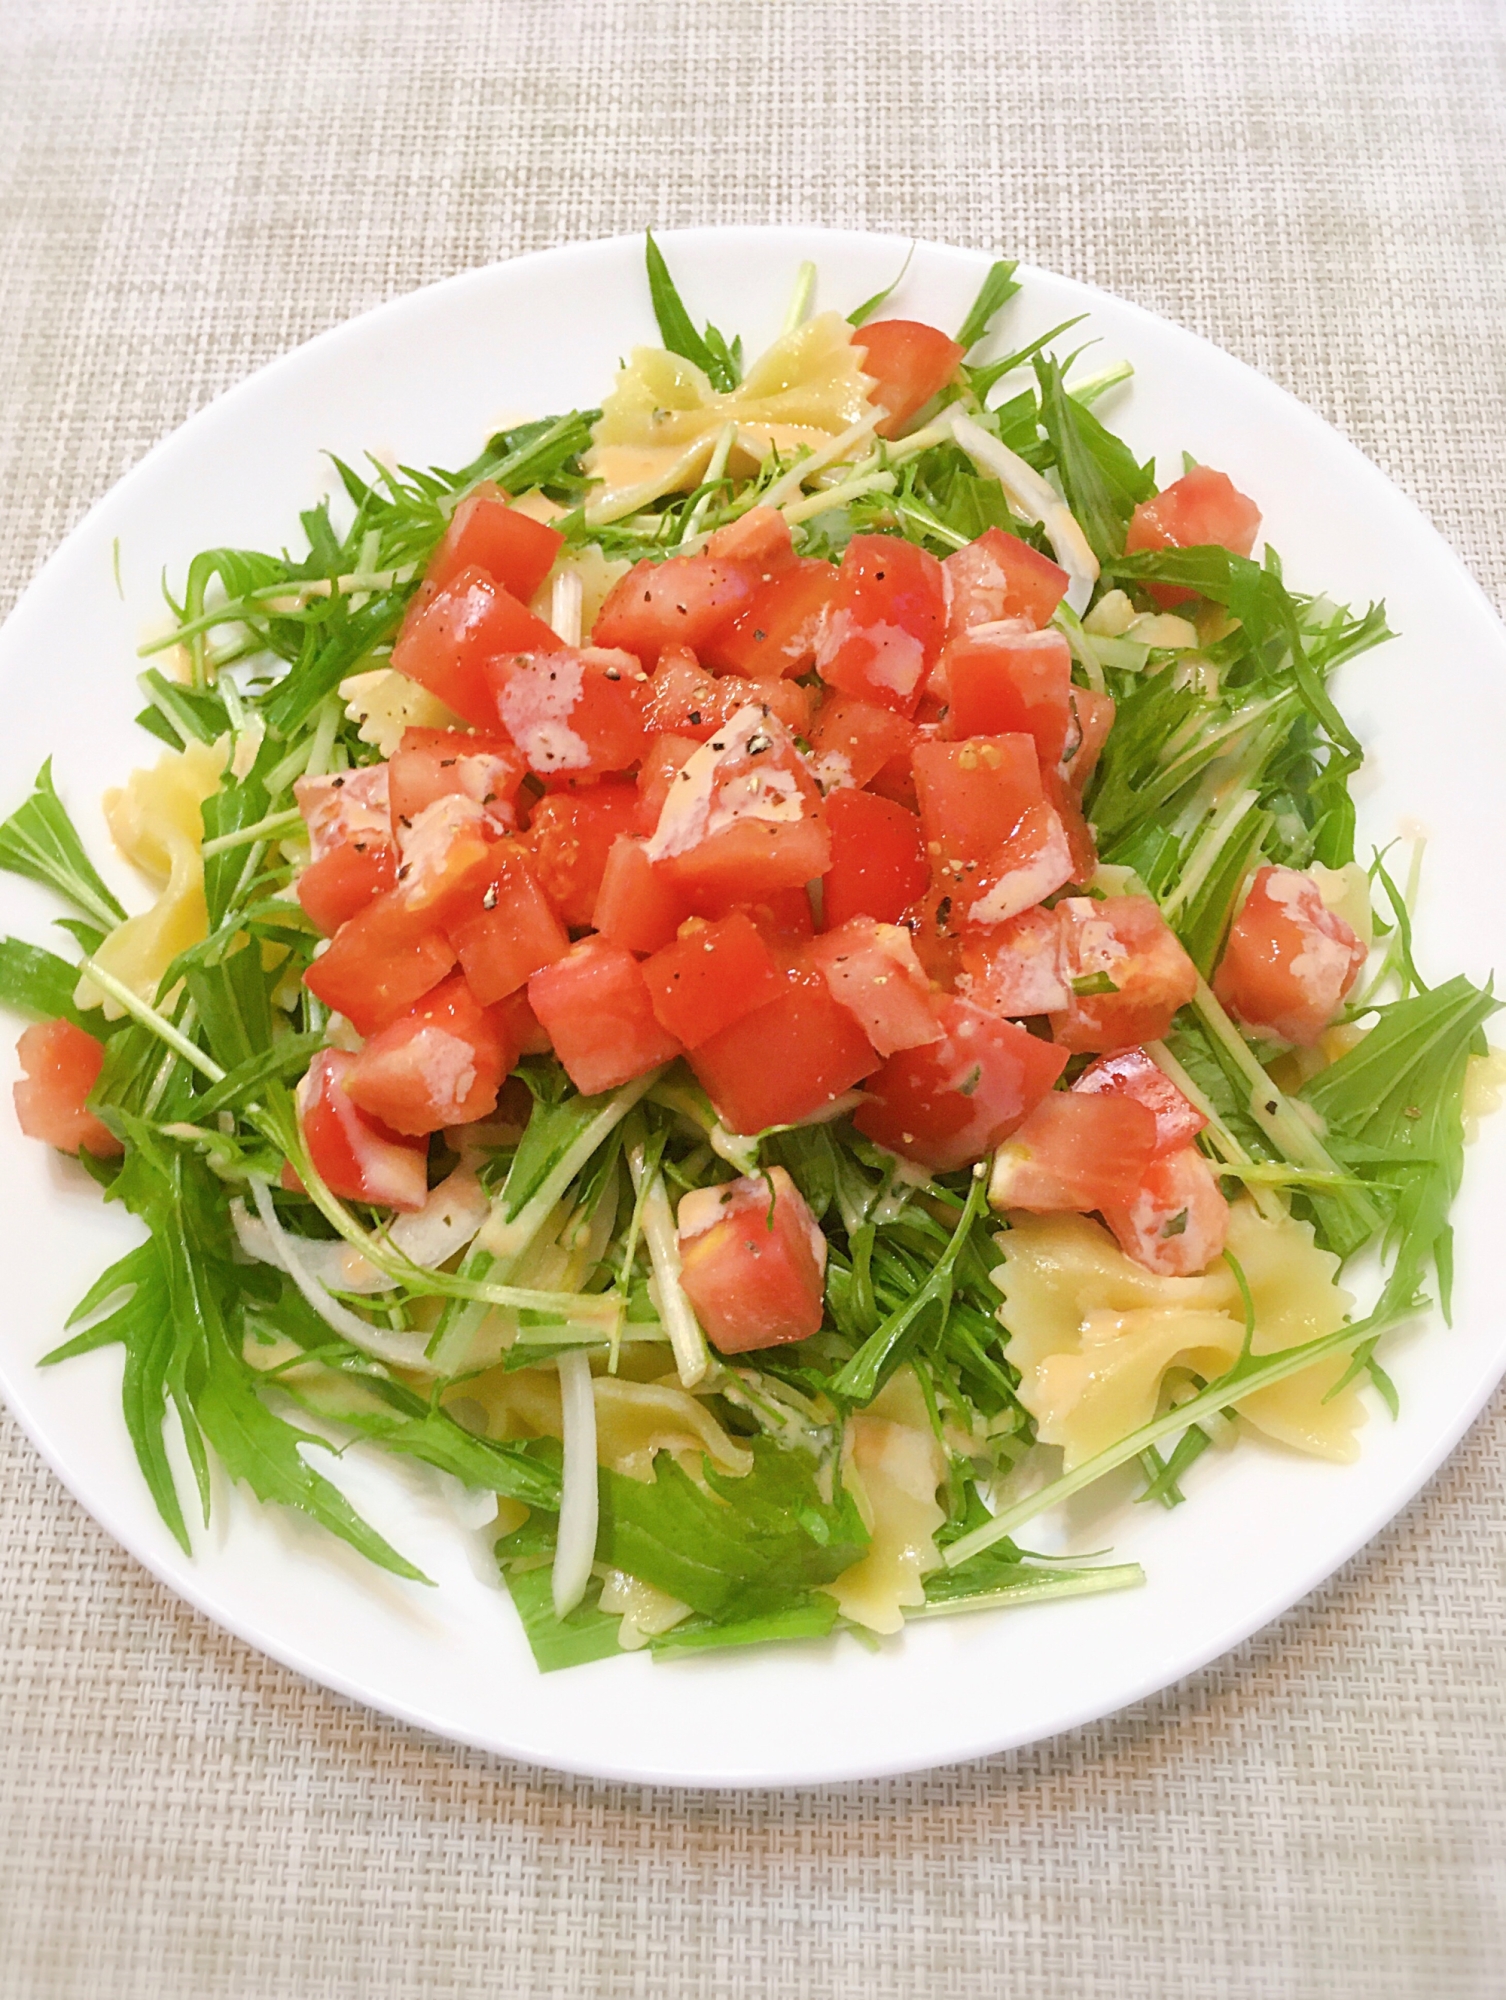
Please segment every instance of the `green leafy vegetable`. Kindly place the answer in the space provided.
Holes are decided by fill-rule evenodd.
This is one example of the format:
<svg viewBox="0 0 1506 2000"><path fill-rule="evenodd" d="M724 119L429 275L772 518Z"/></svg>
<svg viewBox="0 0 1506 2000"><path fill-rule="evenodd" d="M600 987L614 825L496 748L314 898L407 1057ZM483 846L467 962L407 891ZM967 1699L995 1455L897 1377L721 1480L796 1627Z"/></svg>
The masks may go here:
<svg viewBox="0 0 1506 2000"><path fill-rule="evenodd" d="M0 867L50 887L106 931L124 919L126 912L90 863L79 837L54 788L50 757L39 771L31 797L0 826Z"/></svg>

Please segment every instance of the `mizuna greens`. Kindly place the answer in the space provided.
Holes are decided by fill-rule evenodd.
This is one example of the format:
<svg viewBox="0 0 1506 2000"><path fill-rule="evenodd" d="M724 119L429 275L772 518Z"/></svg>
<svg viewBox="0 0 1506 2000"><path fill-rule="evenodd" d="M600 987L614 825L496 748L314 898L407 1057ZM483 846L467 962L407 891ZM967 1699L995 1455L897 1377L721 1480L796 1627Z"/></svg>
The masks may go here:
<svg viewBox="0 0 1506 2000"><path fill-rule="evenodd" d="M1410 900L1382 855L1357 868L1351 781L1364 755L1329 692L1334 669L1389 637L1379 605L1358 613L1288 587L1280 560L1140 532L1166 494L1096 413L1127 367L1085 377L1052 349L1076 321L1005 353L993 328L1018 287L1011 262L995 263L955 339L880 317L887 291L830 324L809 317L815 272L803 271L785 328L812 371L859 371L887 400L811 426L811 381L793 445L756 398L771 391L736 339L695 325L651 236L646 277L665 352L643 363L649 444L614 486L609 451L624 395L501 432L459 470L337 466L342 497L303 512L301 554L210 549L190 564L167 636L147 647L139 724L170 752L195 889L152 933L173 946L146 974L121 952L123 909L89 861L46 767L0 832L0 866L55 890L79 957L0 941L0 1002L104 1045L70 1110L81 1163L147 1232L84 1296L46 1366L109 1344L125 1349L123 1414L156 1508L186 1552L192 1535L164 1437L177 1422L207 1523L212 1457L260 1498L303 1511L394 1574L425 1580L304 1456L360 1439L497 1497L496 1556L540 1668L572 1666L646 1643L664 1657L1125 1586L1141 1571L1029 1554L1016 1531L1118 1465L1139 1463L1146 1501L1174 1507L1195 1459L1266 1395L1328 1360L1330 1403L1364 1373L1395 1403L1375 1342L1434 1293L1448 1310L1466 1071L1496 1002L1460 977L1429 988L1411 957ZM1131 903L1176 940L1181 1002L1125 1037L1215 1202L1341 1262L1375 1244L1385 1267L1372 1310L1355 1319L1327 1273L1324 1332L1271 1345L1260 1275L1219 1244L1202 1278L1177 1272L1175 1239L1202 1226L1193 1202L1157 1213L1165 1299L1236 1299L1234 1346L1171 1342L1141 1419L1105 1444L1075 1431L1061 1353L1033 1371L1014 1281L1040 1217L1143 1286L1087 1212L1111 1202L1040 1195L1018 1114L964 1158L873 1121L886 1068L942 1032L880 1049L814 1111L739 1133L702 1039L658 1029L665 1049L625 1080L590 1090L559 1035L511 1041L500 1099L452 1125L387 1131L420 1193L406 1204L334 1191L307 1078L373 1044L314 991L327 950L307 903L311 782L356 783L419 736L466 726L390 663L434 600L436 555L477 489L510 497L555 538L528 629L575 650L630 566L714 553L760 508L822 591L876 546L924 574L993 533L1031 575L1061 578L1045 617L957 621L1008 648L1058 633L1070 650L1072 731L1047 759L1047 832L1081 825L1070 874L970 925L962 909L967 862L937 863L904 917L939 1009L982 1005L1000 963L967 958L1021 922L1083 925ZM1301 879L1328 886L1381 942L1320 1035L1273 1038L1224 1003L1240 913ZM785 711L720 709L695 649L673 669L617 652L661 743L677 741L657 831L620 832L663 881L674 786L743 726L747 755L792 742L808 800L865 788L831 746L833 692L804 657ZM720 1342L692 1278L694 1204L805 1218L820 1328ZM1003 1006L1027 1059L1051 1062L1030 1103L1127 1104L1125 1132L1151 1121L1103 1065L1120 1046L1100 1025L1126 997L1109 958L1045 1005ZM810 905L734 901L749 966L781 953L779 979L813 979ZM485 831L539 858L550 801L576 796L503 703L518 743L516 816ZM963 684L892 702L870 687L865 726L941 745ZM931 825L920 756L895 779L891 750L879 797ZM553 875L549 919L562 939L590 928ZM960 1116L992 1088L981 1062L953 1087ZM1103 718L1095 770L1072 775L1091 716ZM960 745L1032 739L979 727ZM678 937L733 921L695 911ZM515 663L562 658L521 638ZM1049 1430L1067 1469L1045 1477ZM842 922L825 875L826 929Z"/></svg>

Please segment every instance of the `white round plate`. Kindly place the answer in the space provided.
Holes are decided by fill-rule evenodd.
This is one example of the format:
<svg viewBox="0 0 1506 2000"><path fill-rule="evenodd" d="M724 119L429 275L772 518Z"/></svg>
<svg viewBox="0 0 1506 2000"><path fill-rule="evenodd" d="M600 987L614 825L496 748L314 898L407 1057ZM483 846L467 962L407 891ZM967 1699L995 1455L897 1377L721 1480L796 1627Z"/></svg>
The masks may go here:
<svg viewBox="0 0 1506 2000"><path fill-rule="evenodd" d="M154 1513L119 1416L120 1350L38 1371L80 1292L136 1231L70 1163L27 1140L0 1114L0 1187L8 1220L8 1310L0 1337L0 1387L47 1460L89 1512L160 1578L214 1620L310 1678L441 1735L548 1766L614 1778L695 1785L807 1784L920 1769L1027 1743L1122 1708L1222 1654L1317 1585L1393 1516L1453 1448L1506 1367L1492 1244L1506 1175L1506 1130L1488 1128L1473 1152L1459 1209L1455 1316L1395 1339L1385 1357L1402 1393L1399 1422L1374 1405L1358 1465L1342 1469L1248 1442L1197 1464L1187 1505L1169 1513L1098 1496L1063 1527L1067 1545L1140 1559L1150 1581L1138 1592L922 1623L871 1653L847 1638L656 1666L643 1656L539 1676L479 1534L458 1528L431 1476L353 1449L336 1476L376 1526L438 1582L432 1590L383 1575L319 1530L220 1483L213 1522L186 1560ZM177 580L202 546L297 544L297 512L329 487L325 449L358 463L365 449L412 464L464 464L498 423L599 401L628 347L655 338L638 236L551 251L464 275L388 304L273 363L163 442L101 502L50 561L0 634L0 807L12 809L46 756L96 855L110 852L95 801L154 748L133 726L137 642L163 618L158 579ZM1009 346L1085 310L1102 359L1128 358L1137 373L1104 414L1171 479L1185 447L1257 499L1293 585L1359 603L1384 596L1400 638L1344 673L1340 700L1371 755L1360 785L1366 842L1421 822L1430 835L1418 950L1426 974L1484 976L1506 959L1502 900L1480 895L1479 856L1506 850L1496 748L1506 737L1506 634L1454 556L1409 502L1351 446L1284 392L1197 337L1086 285L1027 270L1000 328ZM796 229L742 228L672 233L663 246L692 311L758 351L777 330L801 260L819 265L818 305L846 311L894 279L910 247L900 239ZM886 311L957 326L987 266L979 253L920 245ZM57 906L27 884L2 878L0 928L41 941Z"/></svg>

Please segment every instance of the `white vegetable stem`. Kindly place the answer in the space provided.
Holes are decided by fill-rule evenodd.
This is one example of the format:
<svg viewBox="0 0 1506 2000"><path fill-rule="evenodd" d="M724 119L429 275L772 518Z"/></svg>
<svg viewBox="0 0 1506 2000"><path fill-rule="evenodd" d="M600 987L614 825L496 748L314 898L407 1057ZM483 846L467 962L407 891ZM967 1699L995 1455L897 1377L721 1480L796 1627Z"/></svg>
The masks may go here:
<svg viewBox="0 0 1506 2000"><path fill-rule="evenodd" d="M552 1595L556 1617L562 1619L581 1602L594 1560L598 1521L598 1493L595 1408L589 1360L584 1353L560 1354L557 1362L561 1391L563 1446L563 1472L556 1552L552 1572Z"/></svg>
<svg viewBox="0 0 1506 2000"><path fill-rule="evenodd" d="M953 434L959 446L983 469L999 479L1013 508L1044 527L1059 562L1072 579L1066 595L1069 606L1080 615L1087 607L1100 567L1083 531L1063 499L1040 473L960 410L952 418Z"/></svg>
<svg viewBox="0 0 1506 2000"><path fill-rule="evenodd" d="M293 1243L276 1214L267 1182L253 1175L248 1182L258 1214L282 1266L312 1310L337 1334L373 1357L407 1368L426 1368L422 1335L394 1333L379 1328L343 1306L306 1270L293 1247Z"/></svg>
<svg viewBox="0 0 1506 2000"><path fill-rule="evenodd" d="M649 1252L661 1318L670 1339L682 1384L688 1389L701 1381L708 1370L710 1359L705 1339L681 1282L677 1230L663 1179L657 1168L645 1191L645 1150L641 1142L626 1149L635 1191L640 1197L643 1236Z"/></svg>

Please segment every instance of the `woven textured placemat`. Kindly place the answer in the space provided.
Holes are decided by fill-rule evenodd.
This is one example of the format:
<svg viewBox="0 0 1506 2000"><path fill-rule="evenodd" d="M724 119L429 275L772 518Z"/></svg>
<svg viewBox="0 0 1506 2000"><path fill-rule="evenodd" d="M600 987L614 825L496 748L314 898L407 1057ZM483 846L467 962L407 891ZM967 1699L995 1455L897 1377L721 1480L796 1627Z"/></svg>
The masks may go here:
<svg viewBox="0 0 1506 2000"><path fill-rule="evenodd" d="M1428 510L1499 602L1506 593L1506 52L1493 0L945 0L610 0L9 0L0 16L0 608L84 509L160 435L255 366L365 306L473 263L652 222L820 220L1006 250L1116 290L1205 333L1287 385L1350 435ZM303 1683L187 1612L79 1513L8 1419L0 1419L0 1994L7 2000L370 2000L370 1996L955 1996L1481 2000L1506 1988L1505 1408L1498 1402L1430 1490L1323 1590L1224 1662L1128 1714L1030 1751L926 1778L805 1795L653 1794L536 1774L426 1739Z"/></svg>

